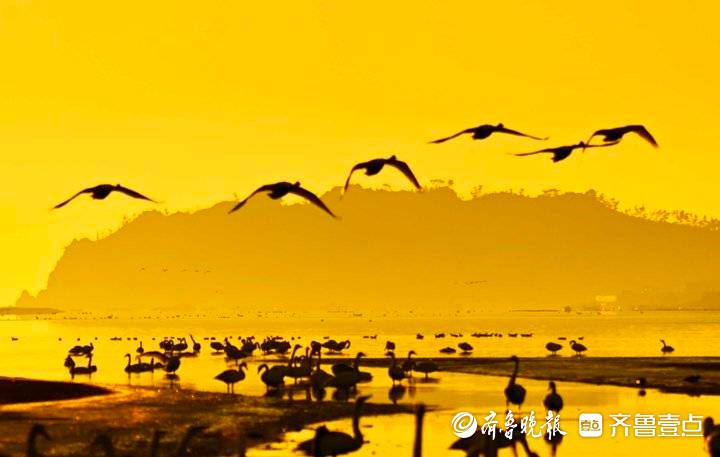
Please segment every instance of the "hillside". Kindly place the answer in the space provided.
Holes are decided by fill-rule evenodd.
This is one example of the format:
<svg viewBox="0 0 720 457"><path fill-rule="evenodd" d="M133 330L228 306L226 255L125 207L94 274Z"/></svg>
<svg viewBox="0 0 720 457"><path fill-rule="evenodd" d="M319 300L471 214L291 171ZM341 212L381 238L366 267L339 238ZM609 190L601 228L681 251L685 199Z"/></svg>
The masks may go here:
<svg viewBox="0 0 720 457"><path fill-rule="evenodd" d="M447 186L419 193L370 190L353 187L342 200L338 188L322 197L343 219L334 220L308 204L283 205L263 197L254 199L239 212L228 216L229 201L191 214L145 213L105 239L75 241L68 247L49 278L47 288L35 297L24 294L16 305L71 310L125 312L159 310L224 312L261 309L318 310L366 310L405 309L428 310L438 306L494 309L552 307L592 302L597 295L635 296L650 289L669 292L645 306L673 306L699 300L720 287L720 232L633 217L609 208L591 192L530 197L509 193L494 193L463 201Z"/></svg>

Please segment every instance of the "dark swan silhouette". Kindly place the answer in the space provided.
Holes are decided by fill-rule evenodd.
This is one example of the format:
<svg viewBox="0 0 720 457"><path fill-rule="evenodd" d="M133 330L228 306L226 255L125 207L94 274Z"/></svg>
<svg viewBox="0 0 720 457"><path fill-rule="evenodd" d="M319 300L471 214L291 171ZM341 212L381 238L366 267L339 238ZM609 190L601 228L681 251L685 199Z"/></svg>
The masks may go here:
<svg viewBox="0 0 720 457"><path fill-rule="evenodd" d="M380 158L356 164L351 170L344 187L344 191L346 193L352 176L355 171L362 169L364 169L367 176L372 176L378 174L384 167L386 165L392 166L401 172L410 180L417 189L421 189L421 187L415 176L407 163L397 159L395 155L393 155L387 159Z"/></svg>
<svg viewBox="0 0 720 457"><path fill-rule="evenodd" d="M245 199L235 205L229 212L230 213L237 211L244 206L247 201L255 195L262 192L268 192L270 199L279 199L290 193L302 197L326 212L333 217L336 217L334 213L313 193L301 187L300 182L291 183L289 182L279 182L277 183L264 185L258 188Z"/></svg>
<svg viewBox="0 0 720 457"><path fill-rule="evenodd" d="M494 133L502 133L525 137L537 140L547 140L549 137L542 138L530 135L514 130L506 128L502 123L496 125L486 124L466 129L447 137L431 141L430 143L435 144L443 143L462 135L467 134L472 134L472 138L475 140L485 139Z"/></svg>
<svg viewBox="0 0 720 457"><path fill-rule="evenodd" d="M544 149L527 153L516 153L515 156L527 156L544 153L549 153L553 154L552 161L557 162L561 161L569 157L574 150L580 148L587 148L604 147L616 145L620 141L596 145L589 145L582 141L577 144Z"/></svg>
<svg viewBox="0 0 720 457"><path fill-rule="evenodd" d="M317 430L318 438L301 442L296 449L303 452L307 455L324 456L336 456L353 452L361 448L364 444L364 440L359 423L362 407L369 398L369 396L362 396L356 400L352 423L353 427L353 436L343 432L329 431L326 426L320 426Z"/></svg>
<svg viewBox="0 0 720 457"><path fill-rule="evenodd" d="M595 131L586 142L587 145L596 136L602 136L604 142L618 142L628 133L635 133L647 141L656 148L659 146L655 139L643 125L630 125L626 126L608 129L603 129Z"/></svg>
<svg viewBox="0 0 720 457"><path fill-rule="evenodd" d="M91 197L96 200L103 200L111 193L115 191L123 193L133 198L146 200L157 204L157 202L133 190L118 184L114 185L108 184L102 184L97 186L84 189L78 192L70 198L55 206L53 209L57 209L66 205L77 197L85 193L91 194Z"/></svg>

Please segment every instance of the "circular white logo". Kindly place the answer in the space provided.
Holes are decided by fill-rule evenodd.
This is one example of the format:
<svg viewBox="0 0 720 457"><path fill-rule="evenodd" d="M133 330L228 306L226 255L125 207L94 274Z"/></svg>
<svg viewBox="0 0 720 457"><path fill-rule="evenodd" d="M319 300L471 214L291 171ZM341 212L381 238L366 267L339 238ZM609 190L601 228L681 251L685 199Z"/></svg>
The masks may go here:
<svg viewBox="0 0 720 457"><path fill-rule="evenodd" d="M455 435L460 438L467 438L473 435L476 431L478 426L476 418L470 412L460 412L453 417L451 421L451 426Z"/></svg>

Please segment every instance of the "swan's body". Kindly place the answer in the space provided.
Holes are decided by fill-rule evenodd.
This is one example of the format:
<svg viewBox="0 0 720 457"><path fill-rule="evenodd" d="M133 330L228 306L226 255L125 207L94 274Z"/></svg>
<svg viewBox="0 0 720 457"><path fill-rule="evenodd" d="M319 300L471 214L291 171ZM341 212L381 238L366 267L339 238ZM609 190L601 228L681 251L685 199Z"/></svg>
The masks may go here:
<svg viewBox="0 0 720 457"><path fill-rule="evenodd" d="M245 379L244 369L247 369L247 364L244 362L238 366L238 369L228 369L217 375L214 379L224 382L226 384L228 393L234 393L234 385L239 382Z"/></svg>
<svg viewBox="0 0 720 457"><path fill-rule="evenodd" d="M557 415L563 407L563 400L561 396L557 392L556 385L554 381L550 381L549 385L550 393L544 398L543 405L545 406L546 410L555 412Z"/></svg>
<svg viewBox="0 0 720 457"><path fill-rule="evenodd" d="M321 426L322 429L315 439L308 440L299 444L297 449L304 452L307 455L312 455L321 457L328 456L335 456L356 451L362 447L364 440L359 424L362 407L369 397L364 396L358 398L356 402L353 418L353 435L341 432L329 431L325 426Z"/></svg>
<svg viewBox="0 0 720 457"><path fill-rule="evenodd" d="M136 199L141 199L156 203L155 201L131 189L125 187L119 184L115 185L107 184L102 184L97 186L84 189L80 191L68 199L57 205L52 209L58 209L66 205L79 196L85 193L89 193L94 200L104 200L111 192L116 191L122 193Z"/></svg>
<svg viewBox="0 0 720 457"><path fill-rule="evenodd" d="M435 144L443 143L450 140L465 134L472 134L472 138L475 140L485 139L494 133L502 133L525 137L537 140L547 140L547 137L543 138L538 137L522 133L518 131L506 128L502 123L496 125L486 124L480 125L476 127L466 129L447 137L446 137L429 142Z"/></svg>
<svg viewBox="0 0 720 457"><path fill-rule="evenodd" d="M515 364L513 373L506 388L505 388L504 392L506 399L506 406L510 404L516 404L520 409L525 398L526 394L526 389L517 383L516 380L519 369L519 359L513 355L510 360Z"/></svg>
<svg viewBox="0 0 720 457"><path fill-rule="evenodd" d="M380 158L356 164L351 170L347 178L344 188L344 192L346 193L353 173L358 170L364 169L367 176L372 176L378 174L384 167L386 165L393 167L400 171L417 189L421 189L421 187L415 176L407 163L399 160L394 155L387 159Z"/></svg>
<svg viewBox="0 0 720 457"><path fill-rule="evenodd" d="M288 194L293 194L301 197L328 213L331 217L336 217L333 213L320 199L317 195L302 187L299 182L292 183L286 182L277 182L279 183L270 184L259 187L244 200L235 205L230 211L230 213L234 212L243 207L250 198L259 193L266 192L271 199L279 199Z"/></svg>
<svg viewBox="0 0 720 457"><path fill-rule="evenodd" d="M584 149L588 148L605 147L616 145L618 143L615 142L597 145L589 145L583 142L579 142L579 143L572 145L549 148L527 153L518 153L513 155L518 156L527 156L545 153L549 153L553 155L552 160L554 162L558 162L563 160L570 156L574 150L580 148Z"/></svg>

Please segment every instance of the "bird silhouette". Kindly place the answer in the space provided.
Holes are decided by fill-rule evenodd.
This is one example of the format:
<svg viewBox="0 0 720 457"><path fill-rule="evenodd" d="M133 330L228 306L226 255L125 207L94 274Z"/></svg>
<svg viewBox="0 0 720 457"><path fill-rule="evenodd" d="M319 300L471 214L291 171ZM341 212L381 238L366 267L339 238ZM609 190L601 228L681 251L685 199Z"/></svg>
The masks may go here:
<svg viewBox="0 0 720 457"><path fill-rule="evenodd" d="M364 439L359 425L360 415L363 406L370 396L362 396L357 399L353 416L353 436L343 432L330 431L324 426L320 426L320 436L310 440L304 441L298 445L297 449L303 452L307 455L321 456L335 456L356 451L364 444Z"/></svg>
<svg viewBox="0 0 720 457"><path fill-rule="evenodd" d="M413 366L413 370L417 372L424 373L425 375L425 379L428 379L430 373L436 372L439 369L438 364L430 360L424 360L420 361L416 361Z"/></svg>
<svg viewBox="0 0 720 457"><path fill-rule="evenodd" d="M557 415L563 407L563 400L561 396L557 393L556 385L554 381L549 381L549 388L550 392L543 401L543 404L548 411L554 411Z"/></svg>
<svg viewBox="0 0 720 457"><path fill-rule="evenodd" d="M245 374L243 370L247 368L247 364L243 362L239 364L238 369L228 369L217 375L214 379L221 381L225 383L227 387L227 393L231 393L234 394L234 387L235 383L239 382L245 379Z"/></svg>
<svg viewBox="0 0 720 457"><path fill-rule="evenodd" d="M547 137L543 138L530 135L514 130L506 128L502 123L496 125L486 124L466 129L447 137L431 141L430 143L435 144L443 143L462 135L467 134L472 134L472 138L475 140L485 139L494 133L502 133L525 137L537 140L547 140Z"/></svg>
<svg viewBox="0 0 720 457"><path fill-rule="evenodd" d="M661 352L664 354L669 354L675 351L673 347L666 344L665 340L660 340L663 345L662 349L661 347Z"/></svg>
<svg viewBox="0 0 720 457"><path fill-rule="evenodd" d="M640 125L629 125L626 126L608 129L603 129L595 131L586 142L588 145L595 136L602 136L604 142L618 142L628 133L635 133L647 141L652 145L657 148L658 144L654 138L644 126Z"/></svg>
<svg viewBox="0 0 720 457"><path fill-rule="evenodd" d="M31 429L28 435L27 442L27 448L26 457L40 457L41 455L37 450L37 444L36 446L37 437L41 436L47 440L51 440L45 428L42 424L34 424Z"/></svg>
<svg viewBox="0 0 720 457"><path fill-rule="evenodd" d="M562 349L563 346L557 343L553 342L548 342L545 346L547 350L551 352L552 355L556 355L558 351Z"/></svg>
<svg viewBox="0 0 720 457"><path fill-rule="evenodd" d="M517 356L513 355L510 359L515 364L513 373L507 386L504 391L506 398L506 407L511 403L517 405L520 409L526 395L526 391L524 387L516 383L516 379L519 368L519 360Z"/></svg>
<svg viewBox="0 0 720 457"><path fill-rule="evenodd" d="M604 147L616 145L618 141L615 142L597 145L590 145L582 142L572 145L549 148L527 153L516 153L515 156L528 156L537 154L548 153L553 154L552 161L556 163L569 157L574 150L580 148L587 148Z"/></svg>
<svg viewBox="0 0 720 457"><path fill-rule="evenodd" d="M377 174L387 165L391 166L397 169L410 180L417 189L421 189L421 187L415 176L407 163L397 159L395 155L393 155L387 159L380 158L356 164L351 170L344 187L344 191L346 193L352 176L355 171L362 169L364 169L367 176L372 176Z"/></svg>
<svg viewBox="0 0 720 457"><path fill-rule="evenodd" d="M108 184L103 184L85 189L78 192L70 198L55 206L53 209L57 209L66 205L77 197L85 193L90 194L93 199L102 200L106 198L111 192L115 191L123 193L133 198L146 200L152 202L157 203L157 202L133 190L118 184L114 185Z"/></svg>
<svg viewBox="0 0 720 457"><path fill-rule="evenodd" d="M313 193L301 187L300 182L291 183L287 182L280 182L266 185L260 187L253 192L245 199L235 205L229 212L230 213L237 211L244 206L247 201L255 195L262 192L267 192L269 197L272 199L279 199L290 193L302 197L326 212L333 217L336 217L334 213Z"/></svg>
<svg viewBox="0 0 720 457"><path fill-rule="evenodd" d="M577 357L578 356L582 355L583 352L587 351L587 347L585 345L578 343L575 340L571 340L569 344L570 344L571 349L576 352Z"/></svg>
<svg viewBox="0 0 720 457"><path fill-rule="evenodd" d="M706 450L711 457L720 457L720 427L714 423L713 417L706 417L703 422L703 434Z"/></svg>
<svg viewBox="0 0 720 457"><path fill-rule="evenodd" d="M394 386L396 382L401 382L406 376L402 366L397 365L397 361L394 352L390 351L387 356L391 357L391 365L388 369L388 374L392 381Z"/></svg>

